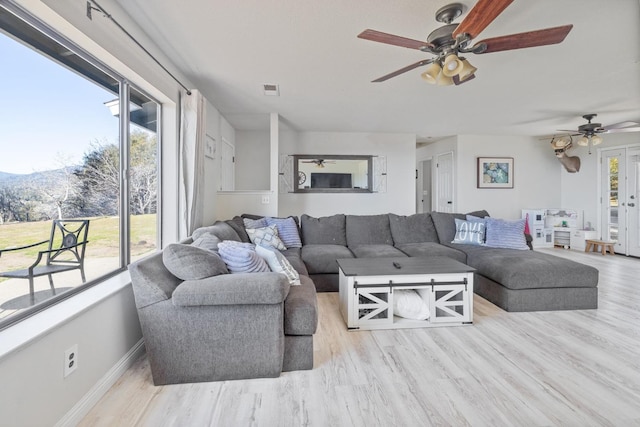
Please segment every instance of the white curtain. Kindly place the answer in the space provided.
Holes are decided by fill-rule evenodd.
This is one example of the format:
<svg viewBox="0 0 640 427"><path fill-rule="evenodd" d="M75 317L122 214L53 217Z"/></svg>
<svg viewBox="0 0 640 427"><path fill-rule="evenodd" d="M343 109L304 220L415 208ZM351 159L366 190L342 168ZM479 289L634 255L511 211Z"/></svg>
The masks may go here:
<svg viewBox="0 0 640 427"><path fill-rule="evenodd" d="M206 133L206 100L198 90L192 90L190 95L183 93L181 97L180 149L181 185L181 214L180 237L184 238L191 235L194 230L202 225L204 200L203 199L204 169L204 149Z"/></svg>

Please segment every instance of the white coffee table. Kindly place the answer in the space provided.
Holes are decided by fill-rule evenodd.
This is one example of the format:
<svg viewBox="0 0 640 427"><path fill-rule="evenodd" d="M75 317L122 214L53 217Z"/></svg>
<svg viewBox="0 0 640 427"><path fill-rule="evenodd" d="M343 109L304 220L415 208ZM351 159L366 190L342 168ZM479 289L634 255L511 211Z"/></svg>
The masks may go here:
<svg viewBox="0 0 640 427"><path fill-rule="evenodd" d="M473 321L473 273L475 269L462 263L446 257L404 257L402 258L358 258L337 260L339 267L339 280L340 310L348 328L352 330L365 330L470 325ZM394 289L428 289L430 316L427 320L413 320L394 316L393 310Z"/></svg>

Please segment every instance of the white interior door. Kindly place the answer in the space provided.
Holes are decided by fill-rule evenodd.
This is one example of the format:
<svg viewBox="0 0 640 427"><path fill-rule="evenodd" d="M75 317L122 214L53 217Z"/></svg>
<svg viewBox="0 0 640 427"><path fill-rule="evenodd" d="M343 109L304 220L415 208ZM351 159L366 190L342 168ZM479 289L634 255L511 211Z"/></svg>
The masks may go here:
<svg viewBox="0 0 640 427"><path fill-rule="evenodd" d="M436 170L434 186L435 206L435 211L453 213L455 206L454 195L454 171L453 152L436 155Z"/></svg>
<svg viewBox="0 0 640 427"><path fill-rule="evenodd" d="M640 216L638 203L640 198L640 147L636 147L627 149L627 160L626 164L627 180L627 185L626 202L623 202L626 206L627 230L627 239L628 255L640 257Z"/></svg>

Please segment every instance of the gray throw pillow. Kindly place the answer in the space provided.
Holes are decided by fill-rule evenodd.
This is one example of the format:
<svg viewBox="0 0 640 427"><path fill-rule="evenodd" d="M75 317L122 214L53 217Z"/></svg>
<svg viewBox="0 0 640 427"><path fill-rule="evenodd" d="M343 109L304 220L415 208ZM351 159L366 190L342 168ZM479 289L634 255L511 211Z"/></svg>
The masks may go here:
<svg viewBox="0 0 640 427"><path fill-rule="evenodd" d="M218 251L218 244L222 241L212 233L208 233L202 235L195 240L190 244L193 246L212 251Z"/></svg>
<svg viewBox="0 0 640 427"><path fill-rule="evenodd" d="M190 245L174 243L167 246L163 251L163 262L166 268L175 276L182 280L196 280L223 274L228 274L227 267L218 254L209 250Z"/></svg>

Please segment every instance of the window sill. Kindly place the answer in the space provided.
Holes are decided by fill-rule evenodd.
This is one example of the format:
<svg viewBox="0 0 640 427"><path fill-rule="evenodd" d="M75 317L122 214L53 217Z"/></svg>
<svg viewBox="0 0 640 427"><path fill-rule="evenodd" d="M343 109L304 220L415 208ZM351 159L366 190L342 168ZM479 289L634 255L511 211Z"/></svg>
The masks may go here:
<svg viewBox="0 0 640 427"><path fill-rule="evenodd" d="M124 271L74 296L60 302L39 313L35 314L4 330L0 331L0 360L6 356L28 345L33 341L45 335L84 312L129 285L130 281L129 271Z"/></svg>

